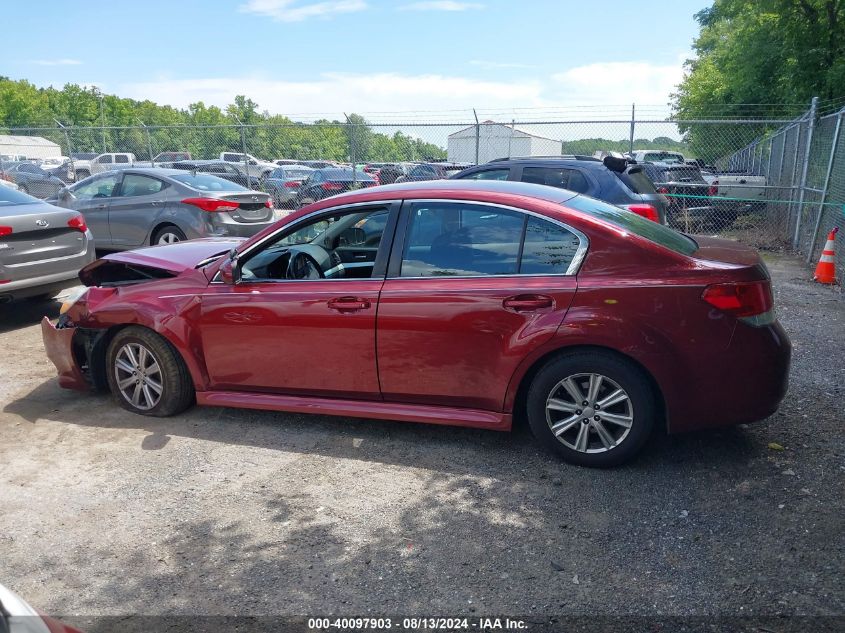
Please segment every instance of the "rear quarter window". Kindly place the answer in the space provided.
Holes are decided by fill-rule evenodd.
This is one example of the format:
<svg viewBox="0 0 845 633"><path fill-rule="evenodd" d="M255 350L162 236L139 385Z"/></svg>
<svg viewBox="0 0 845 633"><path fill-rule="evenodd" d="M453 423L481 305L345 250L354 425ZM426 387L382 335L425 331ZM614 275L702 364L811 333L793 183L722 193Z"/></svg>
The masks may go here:
<svg viewBox="0 0 845 633"><path fill-rule="evenodd" d="M622 173L618 173L614 172L616 176L636 194L652 194L657 193L652 181L643 168L633 167Z"/></svg>
<svg viewBox="0 0 845 633"><path fill-rule="evenodd" d="M626 210L586 196L578 196L565 202L564 206L584 212L624 230L637 235L682 255L690 256L698 250L698 244L691 238L668 227L646 219L636 214Z"/></svg>

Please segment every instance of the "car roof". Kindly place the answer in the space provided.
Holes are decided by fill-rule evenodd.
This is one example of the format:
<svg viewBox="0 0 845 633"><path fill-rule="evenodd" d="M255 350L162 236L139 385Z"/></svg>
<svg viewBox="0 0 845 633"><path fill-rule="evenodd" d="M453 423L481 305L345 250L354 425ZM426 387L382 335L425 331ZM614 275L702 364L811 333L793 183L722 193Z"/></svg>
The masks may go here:
<svg viewBox="0 0 845 633"><path fill-rule="evenodd" d="M565 189L515 181L494 181L460 180L447 179L443 180L418 181L390 184L351 192L347 192L331 197L332 201L347 197L357 197L363 194L384 193L386 198L392 195L399 198L424 195L426 191L487 192L516 195L531 197L551 202L560 203L575 197L577 193Z"/></svg>
<svg viewBox="0 0 845 633"><path fill-rule="evenodd" d="M557 166L575 166L582 168L597 170L603 170L608 169L601 160L590 157L579 158L577 157L565 157L525 157L498 159L477 166L478 167L488 167L492 168L501 167L513 164L530 164L554 167ZM466 169L475 169L475 165Z"/></svg>

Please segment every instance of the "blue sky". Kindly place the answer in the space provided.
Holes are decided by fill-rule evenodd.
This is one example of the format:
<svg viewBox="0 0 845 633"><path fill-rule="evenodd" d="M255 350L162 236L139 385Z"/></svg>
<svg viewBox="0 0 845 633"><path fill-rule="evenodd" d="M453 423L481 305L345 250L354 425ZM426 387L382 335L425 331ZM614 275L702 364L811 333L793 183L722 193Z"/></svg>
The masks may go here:
<svg viewBox="0 0 845 633"><path fill-rule="evenodd" d="M95 84L106 92L183 107L196 100L225 106L235 94L245 93L274 114L315 114L351 111L367 113L462 110L473 107L493 111L521 108L564 111L590 105L639 103L663 105L682 74L682 64L698 29L692 15L710 3L703 0L652 1L482 0L148 0L136 3L94 0L83 4L41 0L36 7L19 1L4 6L4 61L0 74L28 79L37 85Z"/></svg>

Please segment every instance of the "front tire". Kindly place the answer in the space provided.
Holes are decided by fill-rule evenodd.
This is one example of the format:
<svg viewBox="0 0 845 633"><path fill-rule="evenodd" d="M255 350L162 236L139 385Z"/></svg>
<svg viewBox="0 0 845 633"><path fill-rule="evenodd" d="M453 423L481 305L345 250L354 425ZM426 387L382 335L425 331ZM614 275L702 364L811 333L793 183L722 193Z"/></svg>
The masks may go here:
<svg viewBox="0 0 845 633"><path fill-rule="evenodd" d="M642 448L653 429L657 410L654 393L643 371L630 362L611 354L598 351L584 351L564 355L554 359L541 368L532 381L527 394L527 417L533 433L539 442L571 463L591 467L606 467L618 465L630 459Z"/></svg>
<svg viewBox="0 0 845 633"><path fill-rule="evenodd" d="M115 400L124 408L134 413L150 416L165 417L182 412L193 403L195 394L190 375L180 355L168 341L151 330L137 326L130 326L120 331L110 342L107 352L107 376L109 387Z"/></svg>

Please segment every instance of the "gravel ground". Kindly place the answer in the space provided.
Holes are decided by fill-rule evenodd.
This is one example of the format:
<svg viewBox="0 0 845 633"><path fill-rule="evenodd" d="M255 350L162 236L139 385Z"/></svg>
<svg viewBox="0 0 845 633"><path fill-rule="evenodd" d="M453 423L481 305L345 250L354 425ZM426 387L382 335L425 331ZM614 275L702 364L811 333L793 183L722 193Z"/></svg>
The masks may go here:
<svg viewBox="0 0 845 633"><path fill-rule="evenodd" d="M795 345L790 391L779 413L761 423L724 431L654 438L641 458L624 468L600 472L567 465L537 449L524 427L507 434L388 422L204 408L162 421L128 414L101 396L87 396L59 389L42 348L37 319L56 304L0 306L0 547L0 580L46 612L71 615L168 614L264 615L469 614L845 615L843 526L845 302L837 290L812 284L805 266L787 256L767 256L774 278L779 314Z"/></svg>

